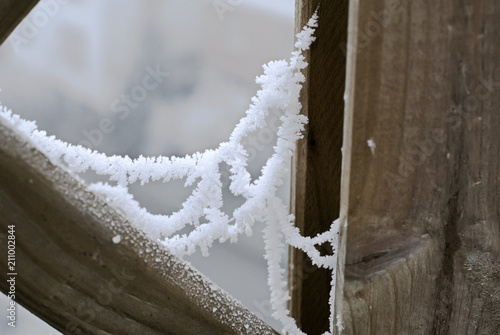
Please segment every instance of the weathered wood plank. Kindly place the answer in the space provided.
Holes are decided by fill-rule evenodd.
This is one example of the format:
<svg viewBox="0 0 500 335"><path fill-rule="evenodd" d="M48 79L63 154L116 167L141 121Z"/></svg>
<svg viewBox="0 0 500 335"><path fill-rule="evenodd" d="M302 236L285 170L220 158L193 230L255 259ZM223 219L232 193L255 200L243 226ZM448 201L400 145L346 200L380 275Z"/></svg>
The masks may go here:
<svg viewBox="0 0 500 335"><path fill-rule="evenodd" d="M500 116L500 45L498 39L500 28L500 3L492 0L436 1L385 0L363 1L355 0L350 2L347 90L341 217L348 222L345 261L343 316L346 334L498 334L500 330Z"/></svg>
<svg viewBox="0 0 500 335"><path fill-rule="evenodd" d="M339 217L342 132L344 106L343 97L345 81L345 54L336 46L347 41L347 0L322 1L316 0L297 0L296 5L296 32L298 33L318 8L319 24L315 34L317 38L306 55L309 65L304 72L306 79L301 95L302 111L309 119L304 138L298 142L292 170L291 208L296 218L296 224L304 235L313 236L329 229L332 222ZM331 278L331 271L320 269L312 265L308 257L298 250L291 248L289 255L289 286L291 297L291 314L298 322L299 327L309 335L322 334L329 329L328 319L330 312L328 301ZM330 246L325 246L326 253Z"/></svg>
<svg viewBox="0 0 500 335"><path fill-rule="evenodd" d="M52 163L24 138L0 121L0 244L1 248L0 271L4 274L12 271L7 271L7 225L15 225L16 247L16 301L60 331L65 334L278 334L263 322L186 263L168 253L133 227L122 214L107 205L105 200L88 191L82 182L59 166ZM1 292L9 293L9 286L6 280L1 280L0 285ZM119 234L122 240L116 244L111 240Z"/></svg>
<svg viewBox="0 0 500 335"><path fill-rule="evenodd" d="M2 44L22 20L33 8L40 0L0 0L0 45Z"/></svg>

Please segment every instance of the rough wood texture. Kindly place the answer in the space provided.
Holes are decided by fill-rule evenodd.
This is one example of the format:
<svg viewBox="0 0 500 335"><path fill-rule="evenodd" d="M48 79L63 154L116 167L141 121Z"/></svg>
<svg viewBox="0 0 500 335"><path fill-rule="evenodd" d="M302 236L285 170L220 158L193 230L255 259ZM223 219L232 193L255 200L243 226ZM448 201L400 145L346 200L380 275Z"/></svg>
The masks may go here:
<svg viewBox="0 0 500 335"><path fill-rule="evenodd" d="M32 9L40 0L0 0L0 45L2 44L22 20Z"/></svg>
<svg viewBox="0 0 500 335"><path fill-rule="evenodd" d="M79 179L51 162L18 134L0 121L0 250L0 271L4 274L8 273L7 264L7 225L15 225L16 247L16 301L65 334L277 334L274 330L247 310L186 263L172 256L133 227L122 214L106 205L106 201L88 191ZM7 293L9 289L7 281L2 279L0 286L2 292ZM112 238L121 235L121 242L114 244Z"/></svg>
<svg viewBox="0 0 500 335"><path fill-rule="evenodd" d="M377 0L365 1L354 0L350 2L346 113L341 215L348 222L345 264L343 317L345 330L342 334L454 334L500 334L500 45L500 2L492 0L394 1ZM367 140L372 140L376 147L371 151Z"/></svg>
<svg viewBox="0 0 500 335"><path fill-rule="evenodd" d="M296 217L296 224L304 235L313 236L329 229L332 222L339 217L340 195L340 176L342 156L341 152L344 105L343 97L345 81L345 54L336 46L347 41L347 14L348 0L321 1L297 0L296 5L296 31L299 32L317 8L319 15L319 26L315 34L317 38L307 55L308 67L305 72L306 80L301 95L302 111L309 119L304 138L298 142L293 164L291 200L291 208ZM324 269L317 269L300 250L290 249L289 286L291 297L291 314L298 322L299 327L309 335L322 334L329 329L328 319L330 312L328 301L331 278L331 272ZM324 246L325 252L331 251L331 246Z"/></svg>

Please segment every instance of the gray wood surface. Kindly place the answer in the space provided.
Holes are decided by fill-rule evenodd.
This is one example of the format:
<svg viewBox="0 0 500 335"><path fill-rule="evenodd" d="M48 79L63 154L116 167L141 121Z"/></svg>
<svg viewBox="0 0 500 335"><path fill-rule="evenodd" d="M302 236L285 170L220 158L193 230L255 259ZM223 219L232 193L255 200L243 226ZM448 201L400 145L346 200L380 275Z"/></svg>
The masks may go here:
<svg viewBox="0 0 500 335"><path fill-rule="evenodd" d="M0 46L22 20L32 9L40 0L0 0Z"/></svg>
<svg viewBox="0 0 500 335"><path fill-rule="evenodd" d="M491 335L500 333L500 45L500 3L496 1L423 1L363 1L350 1L346 115L342 190L341 219L348 222L345 249L345 276L339 279L344 291L342 312L346 334L416 334ZM369 139L376 145L373 153L368 144Z"/></svg>
<svg viewBox="0 0 500 335"><path fill-rule="evenodd" d="M171 255L132 226L123 215L107 205L105 200L88 191L80 180L49 160L20 135L0 121L0 244L1 248L0 269L3 278L7 272L7 233L9 225L15 225L16 249L16 301L64 334L276 334L274 330L185 262ZM6 280L1 280L0 285L1 292L8 293L9 286ZM115 245L112 238L121 235L121 241Z"/></svg>

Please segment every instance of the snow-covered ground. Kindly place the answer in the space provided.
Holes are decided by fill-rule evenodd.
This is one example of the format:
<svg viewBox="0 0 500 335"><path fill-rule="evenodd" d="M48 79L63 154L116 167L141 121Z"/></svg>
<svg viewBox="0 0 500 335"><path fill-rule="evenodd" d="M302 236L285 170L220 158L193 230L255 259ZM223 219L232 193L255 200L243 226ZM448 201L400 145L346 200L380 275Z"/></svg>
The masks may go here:
<svg viewBox="0 0 500 335"><path fill-rule="evenodd" d="M288 58L293 46L294 0L242 0L225 12L218 10L213 0L106 0L81 0L64 3L53 0L58 6L38 6L0 49L0 101L26 119L36 120L40 128L72 143L81 143L109 154L146 155L183 155L215 147L227 138L238 121L243 115L257 89L254 78L262 73L262 65L270 60ZM208 258L197 255L187 258L194 266L273 326L280 327L271 317L263 241L260 236L243 239L236 244L214 245ZM170 213L178 208L188 192L179 182L169 185L133 186L136 198L153 213ZM57 334L47 326L43 327L24 314L20 314L17 329L11 329L4 321L0 325L0 334ZM263 135L249 145L257 153L251 168L256 174L269 154L273 142ZM282 187L283 198L288 198L288 183ZM0 306L7 306L7 299L2 295ZM104 119L111 121L111 126L102 127Z"/></svg>

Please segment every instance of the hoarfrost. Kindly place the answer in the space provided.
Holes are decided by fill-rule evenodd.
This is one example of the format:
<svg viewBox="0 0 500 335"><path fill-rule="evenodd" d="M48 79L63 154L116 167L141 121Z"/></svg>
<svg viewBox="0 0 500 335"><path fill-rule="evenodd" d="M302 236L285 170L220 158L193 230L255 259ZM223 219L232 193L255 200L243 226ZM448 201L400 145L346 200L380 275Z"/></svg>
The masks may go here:
<svg viewBox="0 0 500 335"><path fill-rule="evenodd" d="M373 139L374 138L371 138L367 140L367 144L371 151L372 155L375 155L376 145Z"/></svg>
<svg viewBox="0 0 500 335"><path fill-rule="evenodd" d="M215 240L236 242L241 233L249 234L256 220L264 222L265 252L269 274L268 281L271 291L271 304L274 311L273 316L283 323L282 332L288 334L304 334L297 326L286 306L290 297L287 290L287 283L280 262L289 245L303 250L317 266L333 270L330 301L332 312L330 319L332 326L339 224L338 220L333 222L330 230L312 238L302 236L293 223L294 219L281 199L276 194L276 190L283 180L297 140L301 138L307 119L300 111L299 94L306 77L300 71L308 66L302 51L308 50L314 39L313 33L318 24L316 12L306 26L297 36L296 49L292 54L289 62L284 60L272 61L263 66L264 73L255 80L262 87L254 97L245 117L237 124L228 141L220 144L217 149L180 157L140 157L133 160L126 156L110 156L79 146L71 145L46 134L44 130L38 130L35 122L23 120L5 107L1 107L0 116L32 140L37 148L55 162L64 162L74 173L81 173L90 169L101 175L108 175L110 181L116 182L117 186L101 183L88 185L90 190L103 196L111 205L125 213L128 219L152 238L157 240L171 252L180 257L194 253L198 247L205 256ZM180 210L170 215L154 215L143 209L128 191L128 185L137 182L144 184L156 181L167 181L186 178L185 186L195 185L194 191L185 201ZM241 141L254 132L266 126L265 118L274 108L283 111L274 152L262 169L260 177L253 181L247 168L248 154ZM229 216L222 211L222 187L220 167L225 162L230 168L230 190L233 195L245 198L245 202ZM335 250L334 255L321 256L316 246L329 242ZM194 229L188 234L178 235L179 231L190 225ZM122 236L117 235L112 238L114 243L120 243ZM375 143L369 139L368 144L374 154Z"/></svg>

